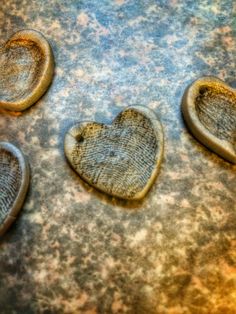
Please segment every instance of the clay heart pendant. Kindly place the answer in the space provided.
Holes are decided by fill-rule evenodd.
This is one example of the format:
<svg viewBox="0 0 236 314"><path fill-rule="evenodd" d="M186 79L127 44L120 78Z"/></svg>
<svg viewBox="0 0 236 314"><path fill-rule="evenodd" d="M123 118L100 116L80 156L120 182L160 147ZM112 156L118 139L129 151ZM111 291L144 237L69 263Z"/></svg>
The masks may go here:
<svg viewBox="0 0 236 314"><path fill-rule="evenodd" d="M20 150L11 144L10 143L0 142L0 236L4 234L5 232L10 226L14 221L23 204L28 189L29 181L29 166Z"/></svg>
<svg viewBox="0 0 236 314"><path fill-rule="evenodd" d="M70 164L82 179L96 188L106 193L119 198L132 200L142 198L148 191L157 175L161 163L163 152L163 133L161 124L153 111L141 106L133 106L126 109L117 116L111 125L106 125L93 122L82 122L72 127L66 134L64 146L66 156Z"/></svg>
<svg viewBox="0 0 236 314"><path fill-rule="evenodd" d="M49 44L42 34L33 30L23 30L16 33L6 42L4 46L0 48L0 108L16 111L20 111L24 110L36 102L46 91L52 80L54 68L53 54Z"/></svg>
<svg viewBox="0 0 236 314"><path fill-rule="evenodd" d="M190 130L197 139L210 149L219 155L232 163L236 164L236 91L219 79L214 77L203 77L192 83L186 90L182 100L182 110L185 121Z"/></svg>

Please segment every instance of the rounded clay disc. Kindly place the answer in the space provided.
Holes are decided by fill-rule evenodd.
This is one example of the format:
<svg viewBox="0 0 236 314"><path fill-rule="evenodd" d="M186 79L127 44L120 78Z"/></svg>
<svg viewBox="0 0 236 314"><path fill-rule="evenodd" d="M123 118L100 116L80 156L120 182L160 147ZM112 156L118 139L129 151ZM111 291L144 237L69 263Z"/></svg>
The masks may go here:
<svg viewBox="0 0 236 314"><path fill-rule="evenodd" d="M0 108L15 111L22 111L34 104L47 90L52 80L54 71L54 60L52 51L50 45L42 34L34 30L21 30L14 34L0 49Z"/></svg>
<svg viewBox="0 0 236 314"><path fill-rule="evenodd" d="M18 213L22 207L28 189L29 183L29 166L22 153L18 148L13 145L9 143L4 142L0 142L0 236L3 235L14 221Z"/></svg>
<svg viewBox="0 0 236 314"><path fill-rule="evenodd" d="M94 122L81 122L74 126L66 133L64 145L65 154L70 164L83 180L98 189L108 194L119 198L133 200L143 198L150 188L156 177L162 160L164 143L162 126L155 113L147 108L140 106L133 106L126 109L117 116L111 125L107 125Z"/></svg>
<svg viewBox="0 0 236 314"><path fill-rule="evenodd" d="M232 163L236 164L236 91L218 78L212 77L202 77L191 84L185 91L182 101L182 112L187 125L195 137L208 148L220 156Z"/></svg>

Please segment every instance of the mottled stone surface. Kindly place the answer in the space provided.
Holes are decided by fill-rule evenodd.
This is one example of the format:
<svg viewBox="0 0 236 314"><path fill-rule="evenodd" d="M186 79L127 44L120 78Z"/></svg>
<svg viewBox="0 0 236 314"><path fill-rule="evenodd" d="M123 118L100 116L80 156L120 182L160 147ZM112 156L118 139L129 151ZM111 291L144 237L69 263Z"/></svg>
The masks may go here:
<svg viewBox="0 0 236 314"><path fill-rule="evenodd" d="M0 11L0 44L21 28L32 28L43 32L51 43L55 54L56 68L55 77L50 89L38 103L25 112L16 114L0 111L0 141L11 141L19 146L29 158L31 166L31 185L26 202L18 220L0 242L0 313L144 313L177 314L200 313L207 314L236 313L236 168L209 151L191 136L184 125L180 111L181 96L186 86L201 75L215 75L236 87L235 57L236 53L236 2L228 0L214 1L95 0L77 1L20 1L2 0ZM65 131L77 120L96 120L100 122L110 122L125 106L141 104L154 110L163 122L165 133L165 157L160 174L152 189L143 202L131 203L110 198L84 184L67 164L63 152L63 138Z"/></svg>

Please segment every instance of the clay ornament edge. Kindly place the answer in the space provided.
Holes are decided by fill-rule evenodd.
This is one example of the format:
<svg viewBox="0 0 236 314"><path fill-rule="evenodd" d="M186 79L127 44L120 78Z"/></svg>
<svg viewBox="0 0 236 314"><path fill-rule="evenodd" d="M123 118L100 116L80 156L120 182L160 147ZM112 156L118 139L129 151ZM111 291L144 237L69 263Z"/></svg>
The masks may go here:
<svg viewBox="0 0 236 314"><path fill-rule="evenodd" d="M236 95L236 91L228 85L223 81L216 77L212 76L205 76L201 77L194 81L186 88L182 98L181 105L182 113L187 126L190 131L194 136L198 140L210 150L217 154L217 155L234 164L236 164L236 153L231 145L225 140L220 139L208 131L205 127L200 121L197 114L195 107L195 100L199 92L200 87L206 86L207 83L212 85L219 86L223 86L223 87Z"/></svg>
<svg viewBox="0 0 236 314"><path fill-rule="evenodd" d="M7 45L13 40L22 39L30 40L36 43L41 50L42 50L45 57L45 62L41 76L37 84L33 90L25 97L16 102L9 102L0 100L0 108L12 111L22 111L26 109L36 103L43 95L47 90L52 81L54 74L54 58L52 49L49 43L46 38L41 32L31 29L24 29L15 33L0 47L3 48Z"/></svg>
<svg viewBox="0 0 236 314"><path fill-rule="evenodd" d="M0 236L1 236L7 231L10 226L15 220L18 214L22 207L29 187L30 177L30 171L29 164L27 160L19 148L18 148L14 145L8 142L0 142L0 150L3 149L7 151L17 158L19 165L21 169L22 177L20 187L16 198L15 199L13 204L9 213L6 217L3 223L0 227Z"/></svg>

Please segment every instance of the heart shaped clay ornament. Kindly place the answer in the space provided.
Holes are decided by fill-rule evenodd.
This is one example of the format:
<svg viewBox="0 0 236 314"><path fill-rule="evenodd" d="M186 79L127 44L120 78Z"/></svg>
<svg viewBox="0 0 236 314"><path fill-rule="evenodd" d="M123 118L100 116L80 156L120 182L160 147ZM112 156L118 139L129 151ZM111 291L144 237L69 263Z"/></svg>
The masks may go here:
<svg viewBox="0 0 236 314"><path fill-rule="evenodd" d="M0 49L0 108L15 111L22 111L34 104L47 90L53 78L54 66L54 60L52 51L49 44L43 35L37 31L33 30L21 30L14 34Z"/></svg>
<svg viewBox="0 0 236 314"><path fill-rule="evenodd" d="M7 230L14 221L23 204L28 189L29 183L29 166L22 153L18 148L13 145L9 143L4 142L0 142L0 236L2 236Z"/></svg>
<svg viewBox="0 0 236 314"><path fill-rule="evenodd" d="M64 145L65 154L70 164L83 180L101 191L113 196L124 199L135 200L143 198L150 188L156 177L162 160L164 143L162 126L155 113L147 108L140 106L132 106L121 112L114 120L111 125L107 125L94 122L81 122L74 126L66 133Z"/></svg>
<svg viewBox="0 0 236 314"><path fill-rule="evenodd" d="M182 101L182 110L185 121L190 130L198 140L211 150L230 162L236 164L236 91L218 78L209 76L200 78L191 84L185 91Z"/></svg>

